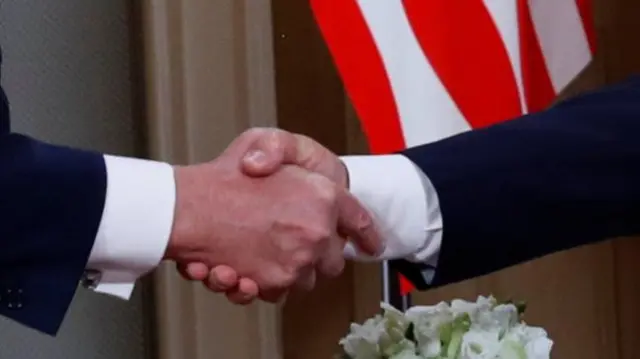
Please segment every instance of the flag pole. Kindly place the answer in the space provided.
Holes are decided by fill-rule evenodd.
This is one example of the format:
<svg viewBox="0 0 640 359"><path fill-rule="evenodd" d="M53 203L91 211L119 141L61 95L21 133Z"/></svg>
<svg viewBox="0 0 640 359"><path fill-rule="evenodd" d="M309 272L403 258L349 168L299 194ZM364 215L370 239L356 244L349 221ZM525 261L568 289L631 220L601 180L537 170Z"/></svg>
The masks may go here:
<svg viewBox="0 0 640 359"><path fill-rule="evenodd" d="M411 295L401 295L401 288L399 280L398 273L391 269L388 261L383 261L382 266L382 288L383 302L387 303L400 310L405 311L411 306Z"/></svg>
<svg viewBox="0 0 640 359"><path fill-rule="evenodd" d="M394 305L391 300L392 295L390 287L391 287L390 282L390 273L389 264L386 260L382 262L382 288L383 302L389 304Z"/></svg>

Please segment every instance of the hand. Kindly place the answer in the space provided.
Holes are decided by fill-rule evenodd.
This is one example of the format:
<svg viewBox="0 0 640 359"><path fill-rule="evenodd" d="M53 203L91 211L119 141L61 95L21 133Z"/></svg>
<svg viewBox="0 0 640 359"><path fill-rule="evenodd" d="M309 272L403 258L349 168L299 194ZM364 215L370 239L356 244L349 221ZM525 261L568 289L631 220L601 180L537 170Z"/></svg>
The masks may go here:
<svg viewBox="0 0 640 359"><path fill-rule="evenodd" d="M348 187L348 178L346 169L337 156L315 141L305 136L293 134L279 130L272 130L263 136L250 147L249 151L243 160L243 170L248 174L255 177L266 176L276 172L284 164L294 164L306 169L320 174L332 180L339 186L344 188ZM251 302L258 294L262 300L275 301L284 293L270 293L258 292L257 284L246 278L238 277L234 270L227 266L220 266L213 268L210 273L204 264L191 263L187 268L180 268L184 277L195 280L203 280L212 291L225 292L231 301L241 304ZM353 237L355 244L368 253L374 253L367 249L370 245Z"/></svg>
<svg viewBox="0 0 640 359"><path fill-rule="evenodd" d="M243 279L238 282L238 290L246 290L242 284L246 282L259 287L261 293L278 292L297 282L307 289L314 285L316 265L323 274L331 276L339 274L344 266L342 251L344 244L335 231L337 227L362 243L368 252L376 253L382 249L369 215L344 189L324 177L295 167L287 166L268 177L249 178L240 171L240 163L243 155L272 142L272 130L255 130L241 135L217 160L206 164L176 168L178 202L174 227L166 257L181 264L202 263L208 267L223 266L221 272L216 272L222 281L226 280L224 268L233 268L233 274L227 271L226 276L248 278L254 283ZM198 280L206 271L189 271ZM276 156L288 156L292 154L287 148L288 153L276 151ZM253 154L249 163L260 157Z"/></svg>

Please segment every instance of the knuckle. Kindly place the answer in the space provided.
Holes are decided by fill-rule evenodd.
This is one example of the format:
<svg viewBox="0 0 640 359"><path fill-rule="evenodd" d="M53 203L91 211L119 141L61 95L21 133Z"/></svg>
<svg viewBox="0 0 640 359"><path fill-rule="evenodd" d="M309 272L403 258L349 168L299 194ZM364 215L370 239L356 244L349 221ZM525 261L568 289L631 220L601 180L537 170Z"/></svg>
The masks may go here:
<svg viewBox="0 0 640 359"><path fill-rule="evenodd" d="M297 277L295 273L295 271L286 271L286 272L282 274L279 285L280 287L285 288L289 287L293 285L297 279Z"/></svg>
<svg viewBox="0 0 640 359"><path fill-rule="evenodd" d="M289 221L285 221L279 220L274 222L273 227L276 232L280 233L280 237L275 242L279 251L290 252L302 249L308 249L310 245L327 240L334 233L332 225L335 225L335 221L330 221L328 216L315 217L311 214L305 217Z"/></svg>
<svg viewBox="0 0 640 359"><path fill-rule="evenodd" d="M307 228L306 233L306 238L310 243L317 244L323 243L330 239L330 238L333 233L332 229L328 226L316 225L311 227Z"/></svg>
<svg viewBox="0 0 640 359"><path fill-rule="evenodd" d="M270 284L267 289L273 290L278 289L285 288L290 286L296 281L297 277L298 267L291 263L287 263L289 264L276 266L270 272L268 280Z"/></svg>
<svg viewBox="0 0 640 359"><path fill-rule="evenodd" d="M334 278L340 275L344 269L345 265L345 264L344 260L338 260L336 261L330 265L325 267L324 272L324 273L327 277Z"/></svg>
<svg viewBox="0 0 640 359"><path fill-rule="evenodd" d="M268 276L259 281L259 293L268 290L272 290L277 289L282 287L285 282L284 278L284 274L280 271L276 270L271 270L273 271L268 272Z"/></svg>
<svg viewBox="0 0 640 359"><path fill-rule="evenodd" d="M296 271L303 267L305 267L311 264L313 264L314 260L314 256L312 252L309 250L301 250L294 254L293 261L294 272L295 271Z"/></svg>
<svg viewBox="0 0 640 359"><path fill-rule="evenodd" d="M338 191L336 185L330 181L330 180L323 176L315 174L309 175L309 181L314 190L314 195L316 199L321 201L325 203L333 205L336 201L338 195Z"/></svg>
<svg viewBox="0 0 640 359"><path fill-rule="evenodd" d="M342 257L342 253L334 253L334 255L326 257L320 264L320 268L322 272L325 276L333 278L339 276L342 272L344 270L345 264L344 258Z"/></svg>

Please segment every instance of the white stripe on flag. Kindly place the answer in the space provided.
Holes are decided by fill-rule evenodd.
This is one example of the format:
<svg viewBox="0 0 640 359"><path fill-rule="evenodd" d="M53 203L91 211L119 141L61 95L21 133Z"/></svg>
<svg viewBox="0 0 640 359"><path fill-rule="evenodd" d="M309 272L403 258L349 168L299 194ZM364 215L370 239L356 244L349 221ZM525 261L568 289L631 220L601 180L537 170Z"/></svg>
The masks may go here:
<svg viewBox="0 0 640 359"><path fill-rule="evenodd" d="M399 112L406 146L410 147L436 141L469 130L470 126L464 118L423 53L413 31L401 1L375 0L357 0L360 8L373 36L378 49L381 54Z"/></svg>
<svg viewBox="0 0 640 359"><path fill-rule="evenodd" d="M528 0L533 24L544 56L547 69L556 93L561 92L584 68L591 61L591 52L580 13L575 0Z"/></svg>
<svg viewBox="0 0 640 359"><path fill-rule="evenodd" d="M518 89L521 105L524 112L527 113L527 107L522 76L520 45L517 4L517 0L484 0L484 4L497 27L504 45L508 54Z"/></svg>

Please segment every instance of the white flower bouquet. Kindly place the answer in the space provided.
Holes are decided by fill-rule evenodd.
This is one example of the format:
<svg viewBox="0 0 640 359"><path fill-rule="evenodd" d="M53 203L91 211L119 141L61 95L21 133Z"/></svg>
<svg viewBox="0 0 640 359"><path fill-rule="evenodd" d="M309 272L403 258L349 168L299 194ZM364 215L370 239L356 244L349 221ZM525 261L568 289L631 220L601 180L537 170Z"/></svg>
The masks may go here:
<svg viewBox="0 0 640 359"><path fill-rule="evenodd" d="M442 302L434 306L414 306L404 313L386 304L382 304L383 313L367 320L363 325L352 324L348 335L339 341L343 351L337 358L352 359L549 359L553 343L542 328L528 326L522 319L525 305L508 302L499 304L494 297L481 297L475 302L454 299L451 303Z"/></svg>

